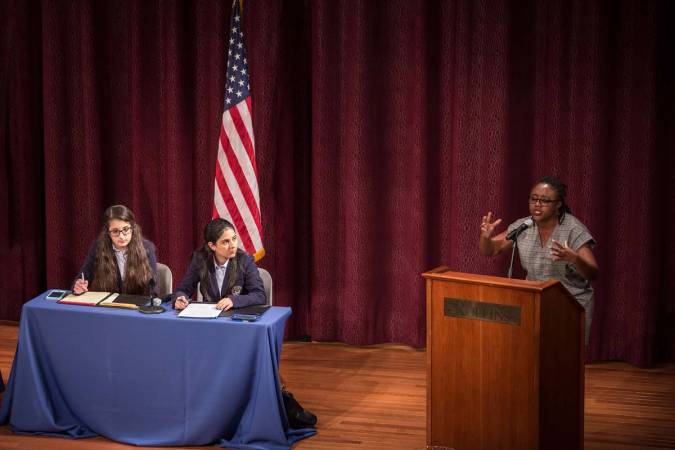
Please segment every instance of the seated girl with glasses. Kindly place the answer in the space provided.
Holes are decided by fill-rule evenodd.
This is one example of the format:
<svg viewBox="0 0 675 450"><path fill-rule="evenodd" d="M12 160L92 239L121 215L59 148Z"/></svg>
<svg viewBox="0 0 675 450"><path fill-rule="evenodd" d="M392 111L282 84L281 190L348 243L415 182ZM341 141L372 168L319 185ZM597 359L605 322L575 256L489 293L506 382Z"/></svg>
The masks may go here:
<svg viewBox="0 0 675 450"><path fill-rule="evenodd" d="M73 293L80 294L89 290L105 292L113 292L140 295L149 295L157 269L156 253L154 244L142 237L141 228L136 222L135 217L131 210L122 205L116 205L108 208L103 214L102 227L97 238L91 245L73 288Z"/></svg>
<svg viewBox="0 0 675 450"><path fill-rule="evenodd" d="M481 255L492 256L506 250L511 250L513 246L513 239L517 239L517 246L521 263L527 274L527 279L543 281L550 279L558 279L584 308L586 312L585 337L588 345L593 306L593 290L589 281L596 280L598 273L598 266L592 251L595 241L585 225L572 215L570 209L565 200L566 186L556 177L544 177L537 182L531 190L528 201L530 216L519 219L509 225L507 230L493 237L494 228L501 223L501 219L494 220L491 212L482 218L480 229L480 242L479 247ZM531 225L523 228L521 233L516 231L528 220ZM516 235L511 236L514 230Z"/></svg>
<svg viewBox="0 0 675 450"><path fill-rule="evenodd" d="M197 290L198 285L204 301L217 303L216 308L225 310L253 305L266 304L266 297L262 280L252 257L237 246L237 236L233 225L226 220L219 218L213 220L204 228L204 243L202 247L194 252L188 269L173 296L175 309L184 309L189 304L189 300Z"/></svg>

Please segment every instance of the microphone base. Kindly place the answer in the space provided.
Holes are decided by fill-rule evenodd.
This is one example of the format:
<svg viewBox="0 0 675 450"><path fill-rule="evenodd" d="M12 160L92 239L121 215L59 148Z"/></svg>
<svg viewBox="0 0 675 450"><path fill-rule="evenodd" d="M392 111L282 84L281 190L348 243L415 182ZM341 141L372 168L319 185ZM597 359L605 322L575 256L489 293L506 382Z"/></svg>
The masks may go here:
<svg viewBox="0 0 675 450"><path fill-rule="evenodd" d="M140 306L138 310L140 312L146 314L158 314L162 313L166 311L164 307L160 306Z"/></svg>

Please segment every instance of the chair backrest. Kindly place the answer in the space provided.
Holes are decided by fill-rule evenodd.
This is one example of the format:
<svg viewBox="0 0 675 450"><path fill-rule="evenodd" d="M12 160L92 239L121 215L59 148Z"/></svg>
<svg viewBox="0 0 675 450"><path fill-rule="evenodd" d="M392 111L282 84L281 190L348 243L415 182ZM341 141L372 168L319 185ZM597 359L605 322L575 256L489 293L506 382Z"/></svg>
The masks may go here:
<svg viewBox="0 0 675 450"><path fill-rule="evenodd" d="M172 273L168 266L164 264L157 262L157 295L160 297L164 297L169 294L173 292L172 281Z"/></svg>
<svg viewBox="0 0 675 450"><path fill-rule="evenodd" d="M266 269L258 267L258 269L260 276L262 280L267 299L267 305L272 305L273 285L272 279L270 273ZM197 301L203 301L203 297L199 289L200 285L198 282L197 289Z"/></svg>
<svg viewBox="0 0 675 450"><path fill-rule="evenodd" d="M267 305L272 305L273 303L272 299L273 293L273 283L271 275L266 269L258 267L258 270L263 283L267 299Z"/></svg>

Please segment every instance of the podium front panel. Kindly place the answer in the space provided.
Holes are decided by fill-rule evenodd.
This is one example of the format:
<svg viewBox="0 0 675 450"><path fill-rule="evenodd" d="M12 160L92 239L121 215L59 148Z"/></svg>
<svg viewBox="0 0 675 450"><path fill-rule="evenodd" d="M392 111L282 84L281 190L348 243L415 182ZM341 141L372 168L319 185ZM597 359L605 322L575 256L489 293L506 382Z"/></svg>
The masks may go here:
<svg viewBox="0 0 675 450"><path fill-rule="evenodd" d="M428 384L428 444L449 447L455 450L506 449L520 450L537 448L538 410L538 374L533 363L538 357L538 304L535 292L479 284L432 280L427 280L427 325L429 377Z"/></svg>

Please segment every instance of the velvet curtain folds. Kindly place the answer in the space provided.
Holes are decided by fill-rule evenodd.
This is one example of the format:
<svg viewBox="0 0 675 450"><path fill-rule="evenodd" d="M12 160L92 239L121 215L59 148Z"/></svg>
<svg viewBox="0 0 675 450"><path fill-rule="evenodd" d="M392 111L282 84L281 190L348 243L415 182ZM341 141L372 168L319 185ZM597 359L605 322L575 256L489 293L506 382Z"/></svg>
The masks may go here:
<svg viewBox="0 0 675 450"><path fill-rule="evenodd" d="M477 255L479 217L491 210L506 223L527 214L526 197L535 178L556 173L569 185L568 203L598 241L595 251L600 267L589 359L620 359L643 365L675 358L675 249L667 226L675 222L674 143L675 66L672 55L674 6L668 1L332 1L293 2L246 0L244 8L266 255L261 262L274 276L275 303L294 307L288 334L358 344L396 342L423 347L425 340L424 284L419 273L442 264L458 271L504 275L507 258L488 259ZM225 2L64 2L11 0L0 5L0 162L0 246L3 299L0 318L17 319L22 303L48 287L65 287L71 282L89 244L99 230L101 212L112 203L125 203L135 211L146 236L157 244L159 257L180 278L210 216L218 124L222 111L229 4Z"/></svg>

